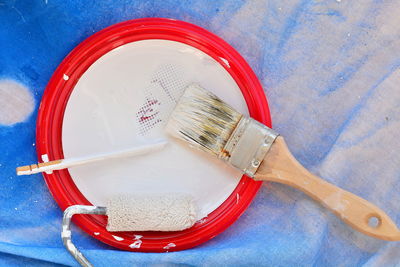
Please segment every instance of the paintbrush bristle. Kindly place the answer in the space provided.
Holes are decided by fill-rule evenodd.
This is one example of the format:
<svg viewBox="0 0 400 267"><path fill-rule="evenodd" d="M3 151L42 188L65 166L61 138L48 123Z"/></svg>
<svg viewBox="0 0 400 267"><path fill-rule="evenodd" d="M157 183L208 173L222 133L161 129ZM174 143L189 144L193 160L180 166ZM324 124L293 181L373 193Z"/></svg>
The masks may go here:
<svg viewBox="0 0 400 267"><path fill-rule="evenodd" d="M174 110L166 127L167 132L174 136L184 140L196 147L207 152L218 156L222 152L227 141L240 120L242 115L220 99L215 95L196 84L192 84L186 88L184 93L178 102Z"/></svg>

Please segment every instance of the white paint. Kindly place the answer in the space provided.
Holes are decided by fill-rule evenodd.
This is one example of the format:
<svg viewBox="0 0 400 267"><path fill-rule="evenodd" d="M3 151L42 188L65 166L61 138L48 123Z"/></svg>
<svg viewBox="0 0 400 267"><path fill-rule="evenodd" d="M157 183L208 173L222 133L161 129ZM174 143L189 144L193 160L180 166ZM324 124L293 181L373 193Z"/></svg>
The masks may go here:
<svg viewBox="0 0 400 267"><path fill-rule="evenodd" d="M207 220L206 216L205 218L203 218L197 221L197 223L202 224L206 222Z"/></svg>
<svg viewBox="0 0 400 267"><path fill-rule="evenodd" d="M63 74L63 78L65 81L69 80L69 76L65 74Z"/></svg>
<svg viewBox="0 0 400 267"><path fill-rule="evenodd" d="M33 96L28 88L12 80L0 80L0 125L13 125L13 124L25 121L33 111L35 105Z"/></svg>
<svg viewBox="0 0 400 267"><path fill-rule="evenodd" d="M134 235L134 239L137 240L141 239L143 236L141 235Z"/></svg>
<svg viewBox="0 0 400 267"><path fill-rule="evenodd" d="M97 236L101 234L98 232L94 232L94 236L95 234Z"/></svg>
<svg viewBox="0 0 400 267"><path fill-rule="evenodd" d="M173 247L176 247L176 244L174 243L170 243L164 247L163 248L163 249L167 250Z"/></svg>
<svg viewBox="0 0 400 267"><path fill-rule="evenodd" d="M123 238L118 236L112 235L114 239L118 240L116 241L121 241L125 239Z"/></svg>
<svg viewBox="0 0 400 267"><path fill-rule="evenodd" d="M248 114L247 107L236 83L222 65L201 51L184 44L165 40L146 40L123 45L106 54L94 63L78 81L66 107L62 130L63 149L65 158L69 158L95 154L105 151L114 151L137 145L156 138L169 138L163 131L162 123L146 135L141 135L139 131L140 127L136 117L139 110L145 102L149 92L143 89L154 86L151 79L156 71L165 64L171 65L182 71L185 81L198 83L205 88L213 92L241 113ZM242 176L240 172L201 151L196 151L172 138L169 145L160 152L135 158L129 158L77 167L69 169L75 184L90 202L98 206L104 206L108 198L115 194L156 193L182 192L192 195L198 208L196 220L203 218L222 204L234 190ZM158 111L164 115L174 108L169 105L160 105ZM164 92L159 94L154 89L155 99L166 99Z"/></svg>
<svg viewBox="0 0 400 267"><path fill-rule="evenodd" d="M49 162L49 159L47 154L45 154L41 155L41 157L42 161L46 163L47 162ZM52 170L48 170L44 172L47 174L52 174L53 172ZM17 175L19 175L19 172L17 172Z"/></svg>
<svg viewBox="0 0 400 267"><path fill-rule="evenodd" d="M131 248L140 248L142 243L142 240L136 240L136 241L128 246Z"/></svg>
<svg viewBox="0 0 400 267"><path fill-rule="evenodd" d="M224 58L220 57L220 58L229 69L230 67L230 65L228 60Z"/></svg>
<svg viewBox="0 0 400 267"><path fill-rule="evenodd" d="M49 159L48 154L42 154L41 157L42 161L46 163L47 162L49 162Z"/></svg>

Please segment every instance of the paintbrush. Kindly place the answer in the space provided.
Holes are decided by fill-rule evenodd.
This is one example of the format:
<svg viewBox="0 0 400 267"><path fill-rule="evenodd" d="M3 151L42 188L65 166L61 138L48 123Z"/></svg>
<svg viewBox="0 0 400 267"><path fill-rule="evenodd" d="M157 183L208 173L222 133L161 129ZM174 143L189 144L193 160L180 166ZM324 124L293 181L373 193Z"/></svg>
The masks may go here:
<svg viewBox="0 0 400 267"><path fill-rule="evenodd" d="M43 172L51 173L54 170L59 170L63 169L87 164L111 159L116 158L122 158L142 155L145 154L160 150L168 143L164 140L157 140L152 143L139 146L118 151L103 153L98 154L66 159L61 159L40 163L23 166L16 168L17 175L28 175Z"/></svg>
<svg viewBox="0 0 400 267"><path fill-rule="evenodd" d="M324 206L353 228L363 233L376 238L393 241L400 240L400 232L396 225L385 212L366 200L335 186L312 174L301 165L288 150L283 137L278 135L275 131L251 118L246 117L239 113L212 93L193 83L186 89L175 108L166 127L167 132L178 138L186 141L192 146L218 157L239 170L254 180L269 181L285 184L300 190Z"/></svg>

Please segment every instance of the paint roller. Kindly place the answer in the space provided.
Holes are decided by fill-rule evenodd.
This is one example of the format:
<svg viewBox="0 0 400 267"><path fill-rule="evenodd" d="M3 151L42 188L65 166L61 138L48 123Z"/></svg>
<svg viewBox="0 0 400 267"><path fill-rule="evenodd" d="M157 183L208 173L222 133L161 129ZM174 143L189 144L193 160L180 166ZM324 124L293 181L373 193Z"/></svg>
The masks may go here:
<svg viewBox="0 0 400 267"><path fill-rule="evenodd" d="M170 193L168 194L117 195L109 198L105 207L81 205L74 205L67 208L64 212L61 235L64 245L73 257L83 266L92 266L88 260L76 247L72 242L70 225L72 217L77 214L107 215L108 219L106 228L109 232L132 231L179 231L189 228L194 225L196 218L196 210L192 196L181 193Z"/></svg>

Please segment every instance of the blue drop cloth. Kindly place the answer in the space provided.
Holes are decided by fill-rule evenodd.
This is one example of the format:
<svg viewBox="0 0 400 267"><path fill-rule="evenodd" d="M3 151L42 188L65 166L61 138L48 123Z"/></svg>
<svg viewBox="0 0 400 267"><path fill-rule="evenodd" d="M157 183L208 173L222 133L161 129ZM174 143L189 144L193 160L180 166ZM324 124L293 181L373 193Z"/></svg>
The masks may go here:
<svg viewBox="0 0 400 267"><path fill-rule="evenodd" d="M269 102L274 126L285 138L294 155L306 167L330 182L361 196L381 207L400 225L400 1L370 1L331 0L325 1L298 0L290 1L135 1L111 0L102 1L18 0L0 0L0 87L11 81L27 88L28 95L20 98L6 89L0 89L0 260L0 266L33 266L78 265L63 247L60 235L62 213L50 194L41 175L17 177L14 170L17 166L36 161L35 132L37 112L44 89L52 74L65 56L77 45L90 35L110 25L126 20L145 17L167 17L194 23L220 36L237 49L252 67L264 86ZM73 228L75 245L97 266L252 266L400 266L400 242L387 242L374 239L356 232L300 192L282 185L270 183L263 185L255 200L242 217L223 233L201 246L184 251L171 253L137 253L118 251L90 237L77 228ZM13 111L24 117L20 121Z"/></svg>

